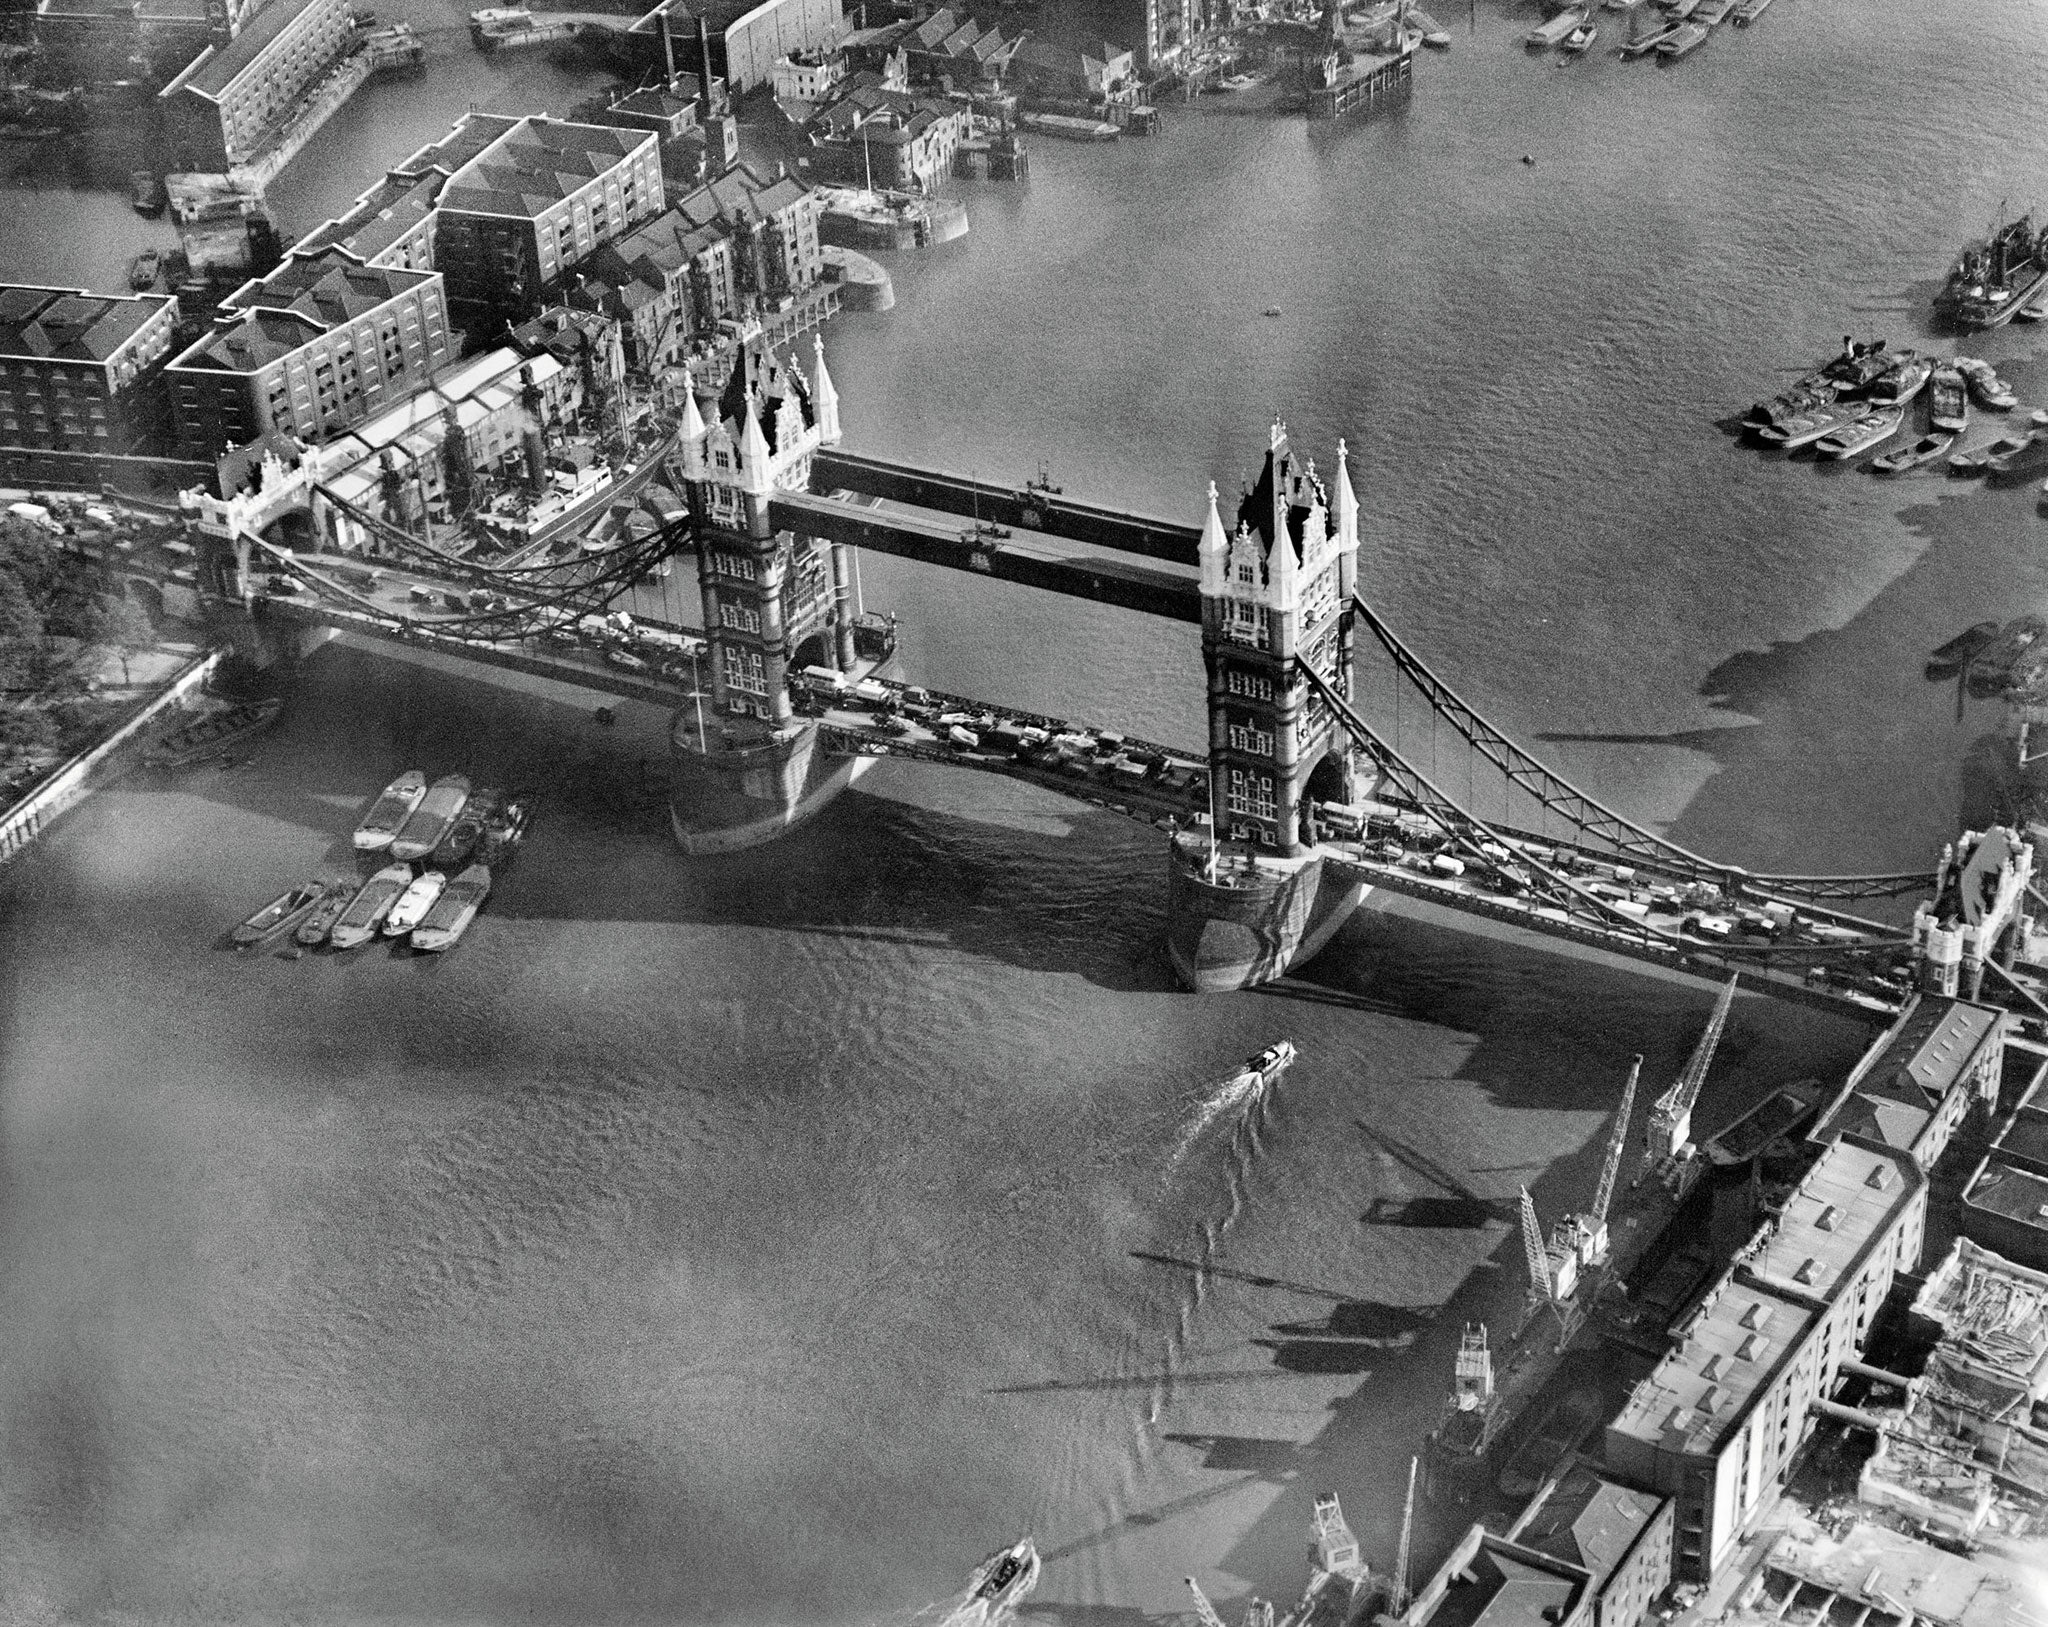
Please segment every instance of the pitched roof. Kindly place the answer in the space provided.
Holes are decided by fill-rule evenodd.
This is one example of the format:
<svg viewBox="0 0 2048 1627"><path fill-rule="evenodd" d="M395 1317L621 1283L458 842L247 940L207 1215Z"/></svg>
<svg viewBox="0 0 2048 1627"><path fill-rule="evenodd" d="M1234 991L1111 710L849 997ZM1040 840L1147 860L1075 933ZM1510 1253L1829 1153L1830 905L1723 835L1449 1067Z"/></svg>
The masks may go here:
<svg viewBox="0 0 2048 1627"><path fill-rule="evenodd" d="M816 423L809 385L800 371L761 344L743 346L717 404L718 417L736 437L743 413L750 405L771 450L777 450L777 412L783 400L794 397L806 427Z"/></svg>
<svg viewBox="0 0 2048 1627"><path fill-rule="evenodd" d="M452 173L441 195L442 210L531 219L656 142L653 132L605 125L586 125L539 117L517 119L510 128L500 130Z"/></svg>
<svg viewBox="0 0 2048 1627"><path fill-rule="evenodd" d="M0 286L0 356L30 357L83 362L104 362L170 303L169 295L103 296L82 291L7 284Z"/></svg>
<svg viewBox="0 0 2048 1627"><path fill-rule="evenodd" d="M295 313L319 331L360 317L404 293L438 278L438 273L395 267L373 267L360 264L336 247L315 254L288 258L264 278L241 286L222 303L227 310L265 310Z"/></svg>

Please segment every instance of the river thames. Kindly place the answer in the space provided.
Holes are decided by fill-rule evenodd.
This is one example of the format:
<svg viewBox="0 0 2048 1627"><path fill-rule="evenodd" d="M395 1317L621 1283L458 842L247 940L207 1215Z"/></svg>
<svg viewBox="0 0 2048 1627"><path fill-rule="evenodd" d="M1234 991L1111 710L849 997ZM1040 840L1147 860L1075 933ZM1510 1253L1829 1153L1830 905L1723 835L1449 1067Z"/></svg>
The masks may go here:
<svg viewBox="0 0 2048 1627"><path fill-rule="evenodd" d="M1222 1601L1296 1594L1314 1493L1337 1490L1376 1568L1392 1560L1408 1457L1439 1411L1463 1322L1513 1325L1523 1282L1508 1210L1525 1182L1547 1216L1585 1201L1630 1053L1660 1090L1690 1050L1713 990L1474 931L1415 907L1368 908L1284 990L1202 1000L1175 992L1162 957L1164 855L1156 832L1004 781L887 764L790 840L726 860L684 860L630 785L661 758L664 719L629 707L600 732L587 695L468 677L329 645L252 763L102 793L0 878L0 1610L9 1620L884 1623L930 1611L986 1552L1029 1530L1049 1559L1026 1616L1071 1627L1120 1627L1185 1609L1184 1573ZM1275 413L1322 460L1346 436L1363 511L1362 590L1457 688L1570 775L1695 849L1764 870L1885 872L1925 865L1971 807L1970 765L1997 716L1919 677L1925 651L1977 619L2048 609L2037 495L1762 456L1721 426L1850 332L1926 344L1926 302L1957 249L2048 175L2048 27L2020 0L1970 10L1790 0L1675 66L1527 56L1528 13L1482 7L1397 116L1350 127L1169 107L1162 136L1098 149L1037 142L1028 186L964 185L973 232L927 258L892 257L899 307L827 330L849 446L1020 482L1044 464L1070 494L1186 518L1254 472ZM221 932L278 887L349 863L348 830L367 796L406 766L533 788L536 834L456 955L235 959ZM899 612L913 681L1198 746L1200 652L1187 629L870 557L865 601ZM563 109L595 81L485 62L443 31L427 80L369 88L279 182L285 226L313 226L462 110ZM1709 1130L1784 1080L1841 1076L1865 1035L1844 1020L1743 1000L1699 1116ZM22 192L0 228L0 271L17 280L109 280L143 231L116 199ZM1432 1162L1478 1194L1486 1220L1460 1229L1369 1224L1385 1200L1446 1195ZM1284 1034L1302 1060L1260 1104L1217 1097L1236 1060ZM2037 328L1973 340L2032 406L2048 399ZM1289 1332L1347 1305L1396 1333L1337 1353ZM1426 1509L1417 1556L1435 1562L1471 1511ZM446 25L447 0L411 0L395 14Z"/></svg>

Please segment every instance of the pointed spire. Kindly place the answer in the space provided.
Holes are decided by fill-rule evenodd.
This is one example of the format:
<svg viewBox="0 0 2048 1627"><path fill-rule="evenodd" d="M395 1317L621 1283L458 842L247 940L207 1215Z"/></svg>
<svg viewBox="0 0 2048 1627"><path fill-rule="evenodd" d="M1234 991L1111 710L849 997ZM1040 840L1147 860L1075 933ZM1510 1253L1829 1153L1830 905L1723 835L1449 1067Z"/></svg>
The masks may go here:
<svg viewBox="0 0 2048 1627"><path fill-rule="evenodd" d="M767 497L772 489L770 471L771 453L754 409L754 404L750 398L742 405L742 426L738 449L742 489L756 497Z"/></svg>
<svg viewBox="0 0 2048 1627"><path fill-rule="evenodd" d="M1287 521L1288 508L1283 495L1276 498L1274 515L1275 535L1267 559L1268 604L1275 612L1292 611L1299 606L1299 563L1294 540L1289 531Z"/></svg>
<svg viewBox="0 0 2048 1627"><path fill-rule="evenodd" d="M838 392L826 368L822 335L814 335L814 356L813 405L816 428L824 445L836 444L841 438Z"/></svg>
<svg viewBox="0 0 2048 1627"><path fill-rule="evenodd" d="M1358 546L1358 503L1349 477L1346 443L1340 438L1333 496L1333 514L1338 548L1343 551L1355 551Z"/></svg>
<svg viewBox="0 0 2048 1627"><path fill-rule="evenodd" d="M1201 575L1199 592L1208 596L1220 596L1227 593L1230 545L1220 517L1217 488L1213 479L1208 485L1208 511L1198 549Z"/></svg>
<svg viewBox="0 0 2048 1627"><path fill-rule="evenodd" d="M703 479L706 473L704 453L707 429L696 400L693 380L686 364L683 369L683 403L679 429L684 474L687 479Z"/></svg>

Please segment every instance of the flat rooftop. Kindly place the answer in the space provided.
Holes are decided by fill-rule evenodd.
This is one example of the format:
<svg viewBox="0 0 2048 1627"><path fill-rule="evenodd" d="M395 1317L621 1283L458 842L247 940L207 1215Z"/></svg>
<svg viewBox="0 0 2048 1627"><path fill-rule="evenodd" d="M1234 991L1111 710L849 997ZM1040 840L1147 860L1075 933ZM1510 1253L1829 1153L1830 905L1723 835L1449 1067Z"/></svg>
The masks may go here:
<svg viewBox="0 0 2048 1627"><path fill-rule="evenodd" d="M2048 1171L2048 1112L2028 1104L2018 1111L1999 1138L1996 1150L2014 1162Z"/></svg>
<svg viewBox="0 0 2048 1627"><path fill-rule="evenodd" d="M1789 1199L1775 1225L1764 1228L1705 1297L1679 1337L1608 1428L1673 1452L1708 1453L1744 1419L1755 1397L1799 1344L1920 1184L1917 1168L1907 1154L1842 1140L1830 1144Z"/></svg>
<svg viewBox="0 0 2048 1627"><path fill-rule="evenodd" d="M450 175L439 202L447 211L526 219L534 218L657 141L653 132L529 117L498 133Z"/></svg>
<svg viewBox="0 0 2048 1627"><path fill-rule="evenodd" d="M1988 1158L1964 1194L1966 1205L2020 1224L2048 1233L2048 1178L2004 1162L1995 1153Z"/></svg>
<svg viewBox="0 0 2048 1627"><path fill-rule="evenodd" d="M112 296L32 285L0 284L0 357L103 363L171 302L168 295Z"/></svg>

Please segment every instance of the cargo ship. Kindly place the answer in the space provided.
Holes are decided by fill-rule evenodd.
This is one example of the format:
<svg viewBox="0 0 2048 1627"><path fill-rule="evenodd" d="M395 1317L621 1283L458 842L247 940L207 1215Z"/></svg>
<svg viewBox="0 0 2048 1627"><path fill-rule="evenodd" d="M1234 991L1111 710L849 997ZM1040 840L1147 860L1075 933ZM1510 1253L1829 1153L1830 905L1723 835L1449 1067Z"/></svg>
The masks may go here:
<svg viewBox="0 0 2048 1627"><path fill-rule="evenodd" d="M2048 283L2048 229L2036 235L2030 213L2009 221L2000 221L1984 243L1967 247L1934 299L1934 313L1940 320L1965 331L2003 326Z"/></svg>

